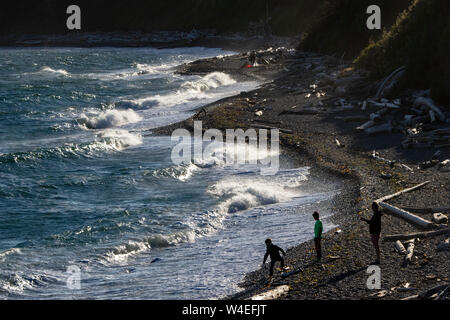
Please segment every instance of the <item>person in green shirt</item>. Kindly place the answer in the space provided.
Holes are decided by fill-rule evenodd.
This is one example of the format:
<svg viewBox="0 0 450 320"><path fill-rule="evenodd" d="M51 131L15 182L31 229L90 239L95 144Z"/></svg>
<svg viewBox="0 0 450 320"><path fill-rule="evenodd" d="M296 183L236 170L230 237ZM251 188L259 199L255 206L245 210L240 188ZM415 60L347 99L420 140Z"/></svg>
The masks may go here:
<svg viewBox="0 0 450 320"><path fill-rule="evenodd" d="M321 221L319 218L319 214L316 210L313 214L314 219L316 220L314 228L314 239L315 247L317 255L317 260L320 261L322 257L321 240L323 230L323 226Z"/></svg>

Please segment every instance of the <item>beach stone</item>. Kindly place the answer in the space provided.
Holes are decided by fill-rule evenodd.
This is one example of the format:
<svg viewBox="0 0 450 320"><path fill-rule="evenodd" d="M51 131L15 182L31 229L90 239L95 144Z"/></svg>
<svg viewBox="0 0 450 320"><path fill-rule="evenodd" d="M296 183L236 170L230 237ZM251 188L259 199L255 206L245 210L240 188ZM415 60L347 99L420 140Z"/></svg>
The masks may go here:
<svg viewBox="0 0 450 320"><path fill-rule="evenodd" d="M433 221L438 224L447 224L448 222L448 217L445 215L441 213L436 213L434 214L433 215Z"/></svg>

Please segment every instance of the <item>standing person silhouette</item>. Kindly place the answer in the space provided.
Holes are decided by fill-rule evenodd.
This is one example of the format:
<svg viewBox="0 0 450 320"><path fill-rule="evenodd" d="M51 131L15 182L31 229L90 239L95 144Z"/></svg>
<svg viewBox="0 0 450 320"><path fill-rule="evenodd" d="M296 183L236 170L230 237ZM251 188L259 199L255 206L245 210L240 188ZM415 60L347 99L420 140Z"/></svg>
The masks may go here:
<svg viewBox="0 0 450 320"><path fill-rule="evenodd" d="M281 257L279 252L283 253L283 257L285 256L285 251L279 247L273 244L271 239L267 239L265 240L266 248L266 252L264 256L263 265L264 266L269 255L271 259L270 268L269 279L269 283L271 283L273 275L273 271L275 263L275 262L280 261L280 266L282 270L284 267L284 258L283 258Z"/></svg>
<svg viewBox="0 0 450 320"><path fill-rule="evenodd" d="M378 203L374 202L373 202L372 206L373 214L372 218L369 220L362 217L359 219L362 221L366 221L369 225L369 232L371 236L371 240L375 249L376 254L377 258L375 264L380 264L380 258L381 254L380 253L379 242L381 230L381 220L382 214L379 207Z"/></svg>
<svg viewBox="0 0 450 320"><path fill-rule="evenodd" d="M322 254L321 241L323 229L323 225L320 219L319 218L319 214L316 210L313 214L314 219L316 220L314 228L314 238L315 248L317 255L317 261L320 261L322 257Z"/></svg>

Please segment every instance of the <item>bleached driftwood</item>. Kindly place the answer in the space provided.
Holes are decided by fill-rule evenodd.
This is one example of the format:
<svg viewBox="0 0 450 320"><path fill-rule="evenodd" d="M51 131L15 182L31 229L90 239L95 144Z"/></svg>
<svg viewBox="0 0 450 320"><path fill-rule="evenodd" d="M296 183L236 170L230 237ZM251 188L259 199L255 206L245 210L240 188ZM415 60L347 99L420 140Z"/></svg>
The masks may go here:
<svg viewBox="0 0 450 320"><path fill-rule="evenodd" d="M363 131L374 126L375 124L376 123L372 120L369 121L356 128L356 130Z"/></svg>
<svg viewBox="0 0 450 320"><path fill-rule="evenodd" d="M337 144L338 148L342 148L346 146L344 145L336 138L335 137L336 146Z"/></svg>
<svg viewBox="0 0 450 320"><path fill-rule="evenodd" d="M419 295L411 295L413 296L409 296L405 298L401 299L402 300L406 301L411 300L417 300L419 297Z"/></svg>
<svg viewBox="0 0 450 320"><path fill-rule="evenodd" d="M419 294L419 298L424 299L428 299L432 297L433 295L441 292L446 289L449 285L447 282L446 284L438 285L427 290Z"/></svg>
<svg viewBox="0 0 450 320"><path fill-rule="evenodd" d="M450 291L450 285L447 285L447 287L439 293L437 297L436 296L436 300L441 300L445 298L448 294Z"/></svg>
<svg viewBox="0 0 450 320"><path fill-rule="evenodd" d="M426 185L430 183L432 181L427 181L418 185L408 188L396 193L382 197L382 198L375 200L376 203L384 202L391 199L395 198L405 193L417 190Z"/></svg>
<svg viewBox="0 0 450 320"><path fill-rule="evenodd" d="M415 239L411 239L410 241L409 239L408 246L406 251L405 260L404 258L405 263L407 263L411 262L414 253L415 243L414 245Z"/></svg>
<svg viewBox="0 0 450 320"><path fill-rule="evenodd" d="M408 221L412 223L425 229L429 229L433 227L434 226L432 222L415 215L407 211L401 209L392 205L388 204L384 202L379 202L378 204L383 208Z"/></svg>
<svg viewBox="0 0 450 320"><path fill-rule="evenodd" d="M401 77L404 73L406 69L406 66L403 66L393 71L381 84L375 96L375 98L379 98L382 94L386 87L387 83L393 79L395 79L395 82L398 81L398 77ZM392 83L391 86L393 85Z"/></svg>
<svg viewBox="0 0 450 320"><path fill-rule="evenodd" d="M283 285L275 288L266 292L250 297L249 300L273 300L278 298L288 293L290 289L288 285Z"/></svg>
<svg viewBox="0 0 450 320"><path fill-rule="evenodd" d="M420 97L416 99L414 103L414 106L418 107L422 106L426 106L427 107L436 113L440 121L445 122L446 122L446 116L434 103L432 99L423 97Z"/></svg>
<svg viewBox="0 0 450 320"><path fill-rule="evenodd" d="M448 222L448 217L445 215L441 213L434 213L433 216L433 221L438 224L447 224Z"/></svg>
<svg viewBox="0 0 450 320"><path fill-rule="evenodd" d="M407 251L406 250L404 246L400 240L397 240L395 243L395 247L397 251L398 252L403 255L405 255Z"/></svg>
<svg viewBox="0 0 450 320"><path fill-rule="evenodd" d="M421 239L423 238L427 238L436 237L442 235L446 235L450 234L450 228L446 228L444 229L437 230L435 231L421 232L404 234L390 235L383 237L383 241L388 241L407 240L417 238Z"/></svg>
<svg viewBox="0 0 450 320"><path fill-rule="evenodd" d="M448 239L447 239L442 243L437 246L437 250L440 251L442 251L450 249L450 238Z"/></svg>
<svg viewBox="0 0 450 320"><path fill-rule="evenodd" d="M284 133L291 134L294 132L291 130L287 129L283 129L275 127L263 125L258 125L254 124L251 126L257 129L266 129L268 130L277 129L281 132Z"/></svg>
<svg viewBox="0 0 450 320"><path fill-rule="evenodd" d="M374 127L370 127L372 128L365 129L365 132L370 135L382 133L390 133L392 132L394 128L391 123L387 123Z"/></svg>
<svg viewBox="0 0 450 320"><path fill-rule="evenodd" d="M406 207L402 207L402 209L408 211L416 213L427 214L439 213L444 212L450 212L450 207L446 207L428 208L418 208Z"/></svg>
<svg viewBox="0 0 450 320"><path fill-rule="evenodd" d="M383 103L379 103L372 100L368 100L369 103L376 107L386 108L395 109L400 109L400 106L393 103L387 102Z"/></svg>

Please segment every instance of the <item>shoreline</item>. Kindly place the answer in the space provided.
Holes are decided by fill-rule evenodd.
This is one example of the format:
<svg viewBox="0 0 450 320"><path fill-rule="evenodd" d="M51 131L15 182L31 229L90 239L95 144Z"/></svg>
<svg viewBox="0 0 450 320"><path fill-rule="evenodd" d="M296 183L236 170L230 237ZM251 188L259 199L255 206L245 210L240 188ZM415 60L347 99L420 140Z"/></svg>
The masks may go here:
<svg viewBox="0 0 450 320"><path fill-rule="evenodd" d="M287 264L303 271L283 279L275 274L273 286L288 285L291 291L281 299L401 299L450 280L449 252L436 252L436 246L444 240L444 236L420 241L417 245L413 263L405 267L401 266L402 258L394 249L393 243L385 242L379 243L382 251L381 271L382 275L382 290L367 290L366 285L367 277L366 270L375 260L367 225L359 220L360 216L370 217L369 209L373 200L430 179L430 185L415 193L407 194L390 202L395 205L406 207L450 207L448 196L449 185L448 172L441 172L435 168L410 172L370 158L371 150L382 150L382 156L415 168L421 162L430 158L434 150L400 150L394 145L401 139L398 133L367 137L355 132L353 126L335 117L344 115L353 116L356 110L342 110L334 106L333 102L340 98L361 100L369 97L375 84L367 80L364 73L351 70L347 64L334 58L314 54L297 52L293 57L289 55L257 68L245 69L238 68L247 58L241 55L200 60L179 67L178 72L185 74L205 74L210 72L221 71L241 79L249 77L265 77L273 80L264 84L258 89L212 103L204 107L206 114L197 113L198 120L203 120L203 129L214 128L221 130L241 128L245 130L261 124L292 130L292 134L280 134L281 149L295 159L319 172L338 176L346 189L335 197L336 211L332 218L339 226L340 234L332 230L323 236L324 260L319 264L314 263L309 256L314 247L310 240L287 250ZM268 271L260 269L247 274L239 286L244 290L227 299L245 299L265 291L265 282ZM383 218L383 235L422 231L405 221L386 213ZM193 117L184 121L165 127L152 130L152 134L167 135L177 128L193 129ZM325 98L304 98L311 91L310 85L316 83L326 94ZM408 283L416 290L397 290ZM268 59L274 54L266 51L260 55ZM443 150L442 157L450 155L448 148ZM261 116L255 116L255 110L264 111ZM336 138L341 142L341 148L336 145ZM387 290L379 297L375 295L383 290ZM386 180L386 171L392 177Z"/></svg>

